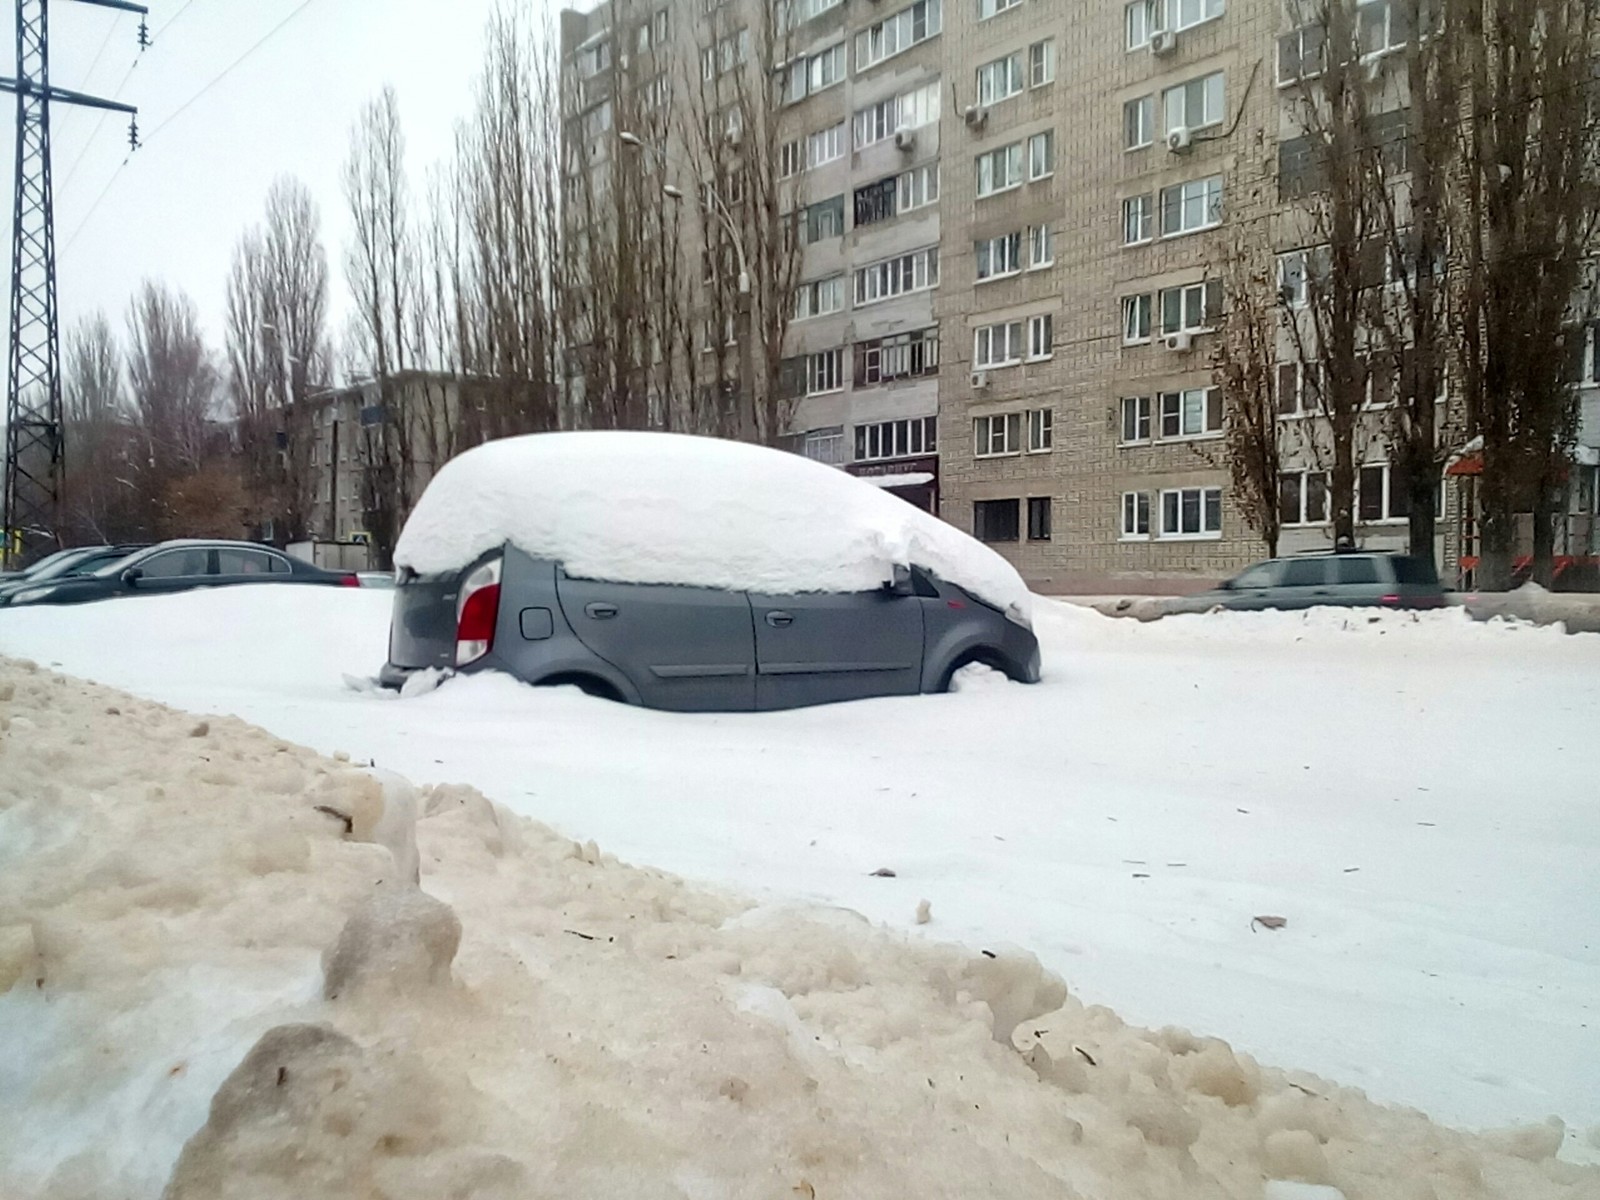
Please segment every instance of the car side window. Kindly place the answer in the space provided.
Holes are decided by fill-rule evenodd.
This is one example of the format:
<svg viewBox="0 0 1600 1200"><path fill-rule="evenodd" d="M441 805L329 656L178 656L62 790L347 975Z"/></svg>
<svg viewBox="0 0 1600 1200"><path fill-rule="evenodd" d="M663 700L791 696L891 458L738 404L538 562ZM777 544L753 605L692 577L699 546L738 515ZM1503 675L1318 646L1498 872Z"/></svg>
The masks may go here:
<svg viewBox="0 0 1600 1200"><path fill-rule="evenodd" d="M269 574L273 569L273 557L265 552L247 549L225 548L218 550L218 574L226 576L253 576Z"/></svg>
<svg viewBox="0 0 1600 1200"><path fill-rule="evenodd" d="M1280 566L1277 562L1270 561L1252 566L1231 581L1230 587L1235 590L1246 590L1272 587L1276 581Z"/></svg>
<svg viewBox="0 0 1600 1200"><path fill-rule="evenodd" d="M1377 565L1370 557L1348 557L1335 560L1335 574L1336 582L1342 585L1354 585L1377 584L1379 580Z"/></svg>
<svg viewBox="0 0 1600 1200"><path fill-rule="evenodd" d="M210 550L203 548L186 548L157 554L137 565L145 578L181 578L207 575Z"/></svg>
<svg viewBox="0 0 1600 1200"><path fill-rule="evenodd" d="M1286 587L1307 587L1322 586L1327 582L1326 567L1326 559L1298 559L1286 563L1282 583Z"/></svg>
<svg viewBox="0 0 1600 1200"><path fill-rule="evenodd" d="M288 560L279 555L269 553L269 569L272 574L282 574L286 575L292 573L292 568Z"/></svg>

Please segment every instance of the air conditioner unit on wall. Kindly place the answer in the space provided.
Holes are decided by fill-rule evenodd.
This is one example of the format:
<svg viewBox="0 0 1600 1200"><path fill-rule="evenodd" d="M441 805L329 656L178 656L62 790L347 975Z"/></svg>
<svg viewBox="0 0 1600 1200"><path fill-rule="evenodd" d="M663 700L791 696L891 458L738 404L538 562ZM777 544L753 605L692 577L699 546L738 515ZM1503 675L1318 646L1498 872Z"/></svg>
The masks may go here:
<svg viewBox="0 0 1600 1200"><path fill-rule="evenodd" d="M1168 133L1166 139L1166 146L1170 153L1181 153L1187 151L1192 143L1192 137L1187 127L1173 130Z"/></svg>
<svg viewBox="0 0 1600 1200"><path fill-rule="evenodd" d="M986 389L989 385L989 372L980 370L972 373L970 379L970 383L973 390L981 390Z"/></svg>
<svg viewBox="0 0 1600 1200"><path fill-rule="evenodd" d="M1177 37L1174 32L1167 30L1158 30L1151 34L1149 45L1150 51L1153 56L1165 56L1174 52L1177 48Z"/></svg>
<svg viewBox="0 0 1600 1200"><path fill-rule="evenodd" d="M914 131L907 129L896 131L894 138L894 144L897 149L908 152L914 150L916 145L916 135Z"/></svg>
<svg viewBox="0 0 1600 1200"><path fill-rule="evenodd" d="M988 116L988 108L975 103L966 107L963 112L964 121L969 127L980 128L985 124Z"/></svg>
<svg viewBox="0 0 1600 1200"><path fill-rule="evenodd" d="M1167 335L1164 339L1164 343L1167 349L1180 353L1187 353L1193 349L1193 334L1185 331Z"/></svg>

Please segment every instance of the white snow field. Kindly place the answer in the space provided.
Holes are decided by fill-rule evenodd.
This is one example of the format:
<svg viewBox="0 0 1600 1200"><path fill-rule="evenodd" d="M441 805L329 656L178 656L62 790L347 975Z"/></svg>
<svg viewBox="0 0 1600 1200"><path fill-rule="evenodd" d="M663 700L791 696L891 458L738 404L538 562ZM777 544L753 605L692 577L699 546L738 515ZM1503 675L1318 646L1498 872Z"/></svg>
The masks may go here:
<svg viewBox="0 0 1600 1200"><path fill-rule="evenodd" d="M1035 953L1084 1003L1109 1005L1131 1023L1220 1037L1263 1063L1309 1071L1454 1126L1486 1129L1564 1117L1567 1159L1593 1161L1600 1139L1600 820L1592 766L1600 695L1600 637L1437 614L1246 614L1172 618L1147 626L1036 598L1046 679L1032 688L973 673L954 695L888 699L773 714L681 715L640 711L492 676L452 680L428 694L402 700L352 691L341 677L370 675L384 658L391 593L265 587L0 614L0 650L198 713L234 714L290 741L397 772L420 784L460 783L616 856L777 903L804 901L845 907L914 937Z"/></svg>
<svg viewBox="0 0 1600 1200"><path fill-rule="evenodd" d="M854 1200L999 1196L1047 1200L1591 1200L1600 1170L1559 1160L1560 1123L1466 1136L1306 1074L1275 1071L1211 1038L1127 1027L1106 1007L1086 1007L1026 954L925 944L837 910L756 907L617 860L508 813L466 786L427 788L318 756L228 717L206 720L0 659L0 1194L11 1197L225 1200L612 1198L850 1197Z"/></svg>

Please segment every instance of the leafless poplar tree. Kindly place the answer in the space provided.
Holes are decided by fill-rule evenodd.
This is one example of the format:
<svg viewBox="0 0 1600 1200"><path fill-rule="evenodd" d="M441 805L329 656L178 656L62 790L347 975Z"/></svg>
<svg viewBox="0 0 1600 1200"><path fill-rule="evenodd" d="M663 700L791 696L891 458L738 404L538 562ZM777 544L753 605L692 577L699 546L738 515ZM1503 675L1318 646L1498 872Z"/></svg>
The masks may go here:
<svg viewBox="0 0 1600 1200"><path fill-rule="evenodd" d="M202 335L194 302L182 292L147 279L129 304L127 369L130 391L151 477L159 487L179 477L199 471L205 456L208 430L219 377Z"/></svg>
<svg viewBox="0 0 1600 1200"><path fill-rule="evenodd" d="M144 495L135 480L138 467L121 377L121 355L111 324L103 312L79 320L68 332L64 348L63 397L67 448L65 490L69 536L85 540L126 541L143 534L150 515Z"/></svg>

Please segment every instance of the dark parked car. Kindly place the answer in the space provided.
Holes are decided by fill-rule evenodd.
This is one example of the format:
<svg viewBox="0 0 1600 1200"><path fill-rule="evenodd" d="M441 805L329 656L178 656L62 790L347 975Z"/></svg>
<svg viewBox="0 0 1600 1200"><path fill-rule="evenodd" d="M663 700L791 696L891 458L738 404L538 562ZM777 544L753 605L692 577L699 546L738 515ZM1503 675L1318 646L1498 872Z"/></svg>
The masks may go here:
<svg viewBox="0 0 1600 1200"><path fill-rule="evenodd" d="M1316 606L1385 607L1403 609L1427 609L1443 607L1448 602L1433 565L1425 559L1398 554L1346 551L1282 557L1255 564L1214 590L1172 602L1168 612L1205 612L1217 607L1239 611L1304 609Z"/></svg>
<svg viewBox="0 0 1600 1200"><path fill-rule="evenodd" d="M63 579L84 576L120 561L145 548L146 544L128 544L117 546L84 547L52 556L18 579L0 579L0 606L7 604L14 593Z"/></svg>
<svg viewBox="0 0 1600 1200"><path fill-rule="evenodd" d="M1040 676L1040 649L1031 628L920 567L898 571L892 583L872 592L772 595L689 586L608 582L572 577L555 562L535 559L508 544L460 571L432 577L401 572L395 596L389 659L379 681L395 688L420 669L502 670L532 684L570 684L604 697L666 710L768 710L875 696L945 691L955 670L968 663L984 663L1018 681L1035 682Z"/></svg>
<svg viewBox="0 0 1600 1200"><path fill-rule="evenodd" d="M98 547L75 547L55 551L22 570L0 571L0 586L8 586L32 576L41 571L52 568L64 561L72 559Z"/></svg>
<svg viewBox="0 0 1600 1200"><path fill-rule="evenodd" d="M10 593L8 607L36 604L71 604L132 595L156 595L209 587L266 583L284 583L359 586L355 573L326 571L270 548L246 542L187 540L160 543L113 562L92 573L31 583Z"/></svg>

